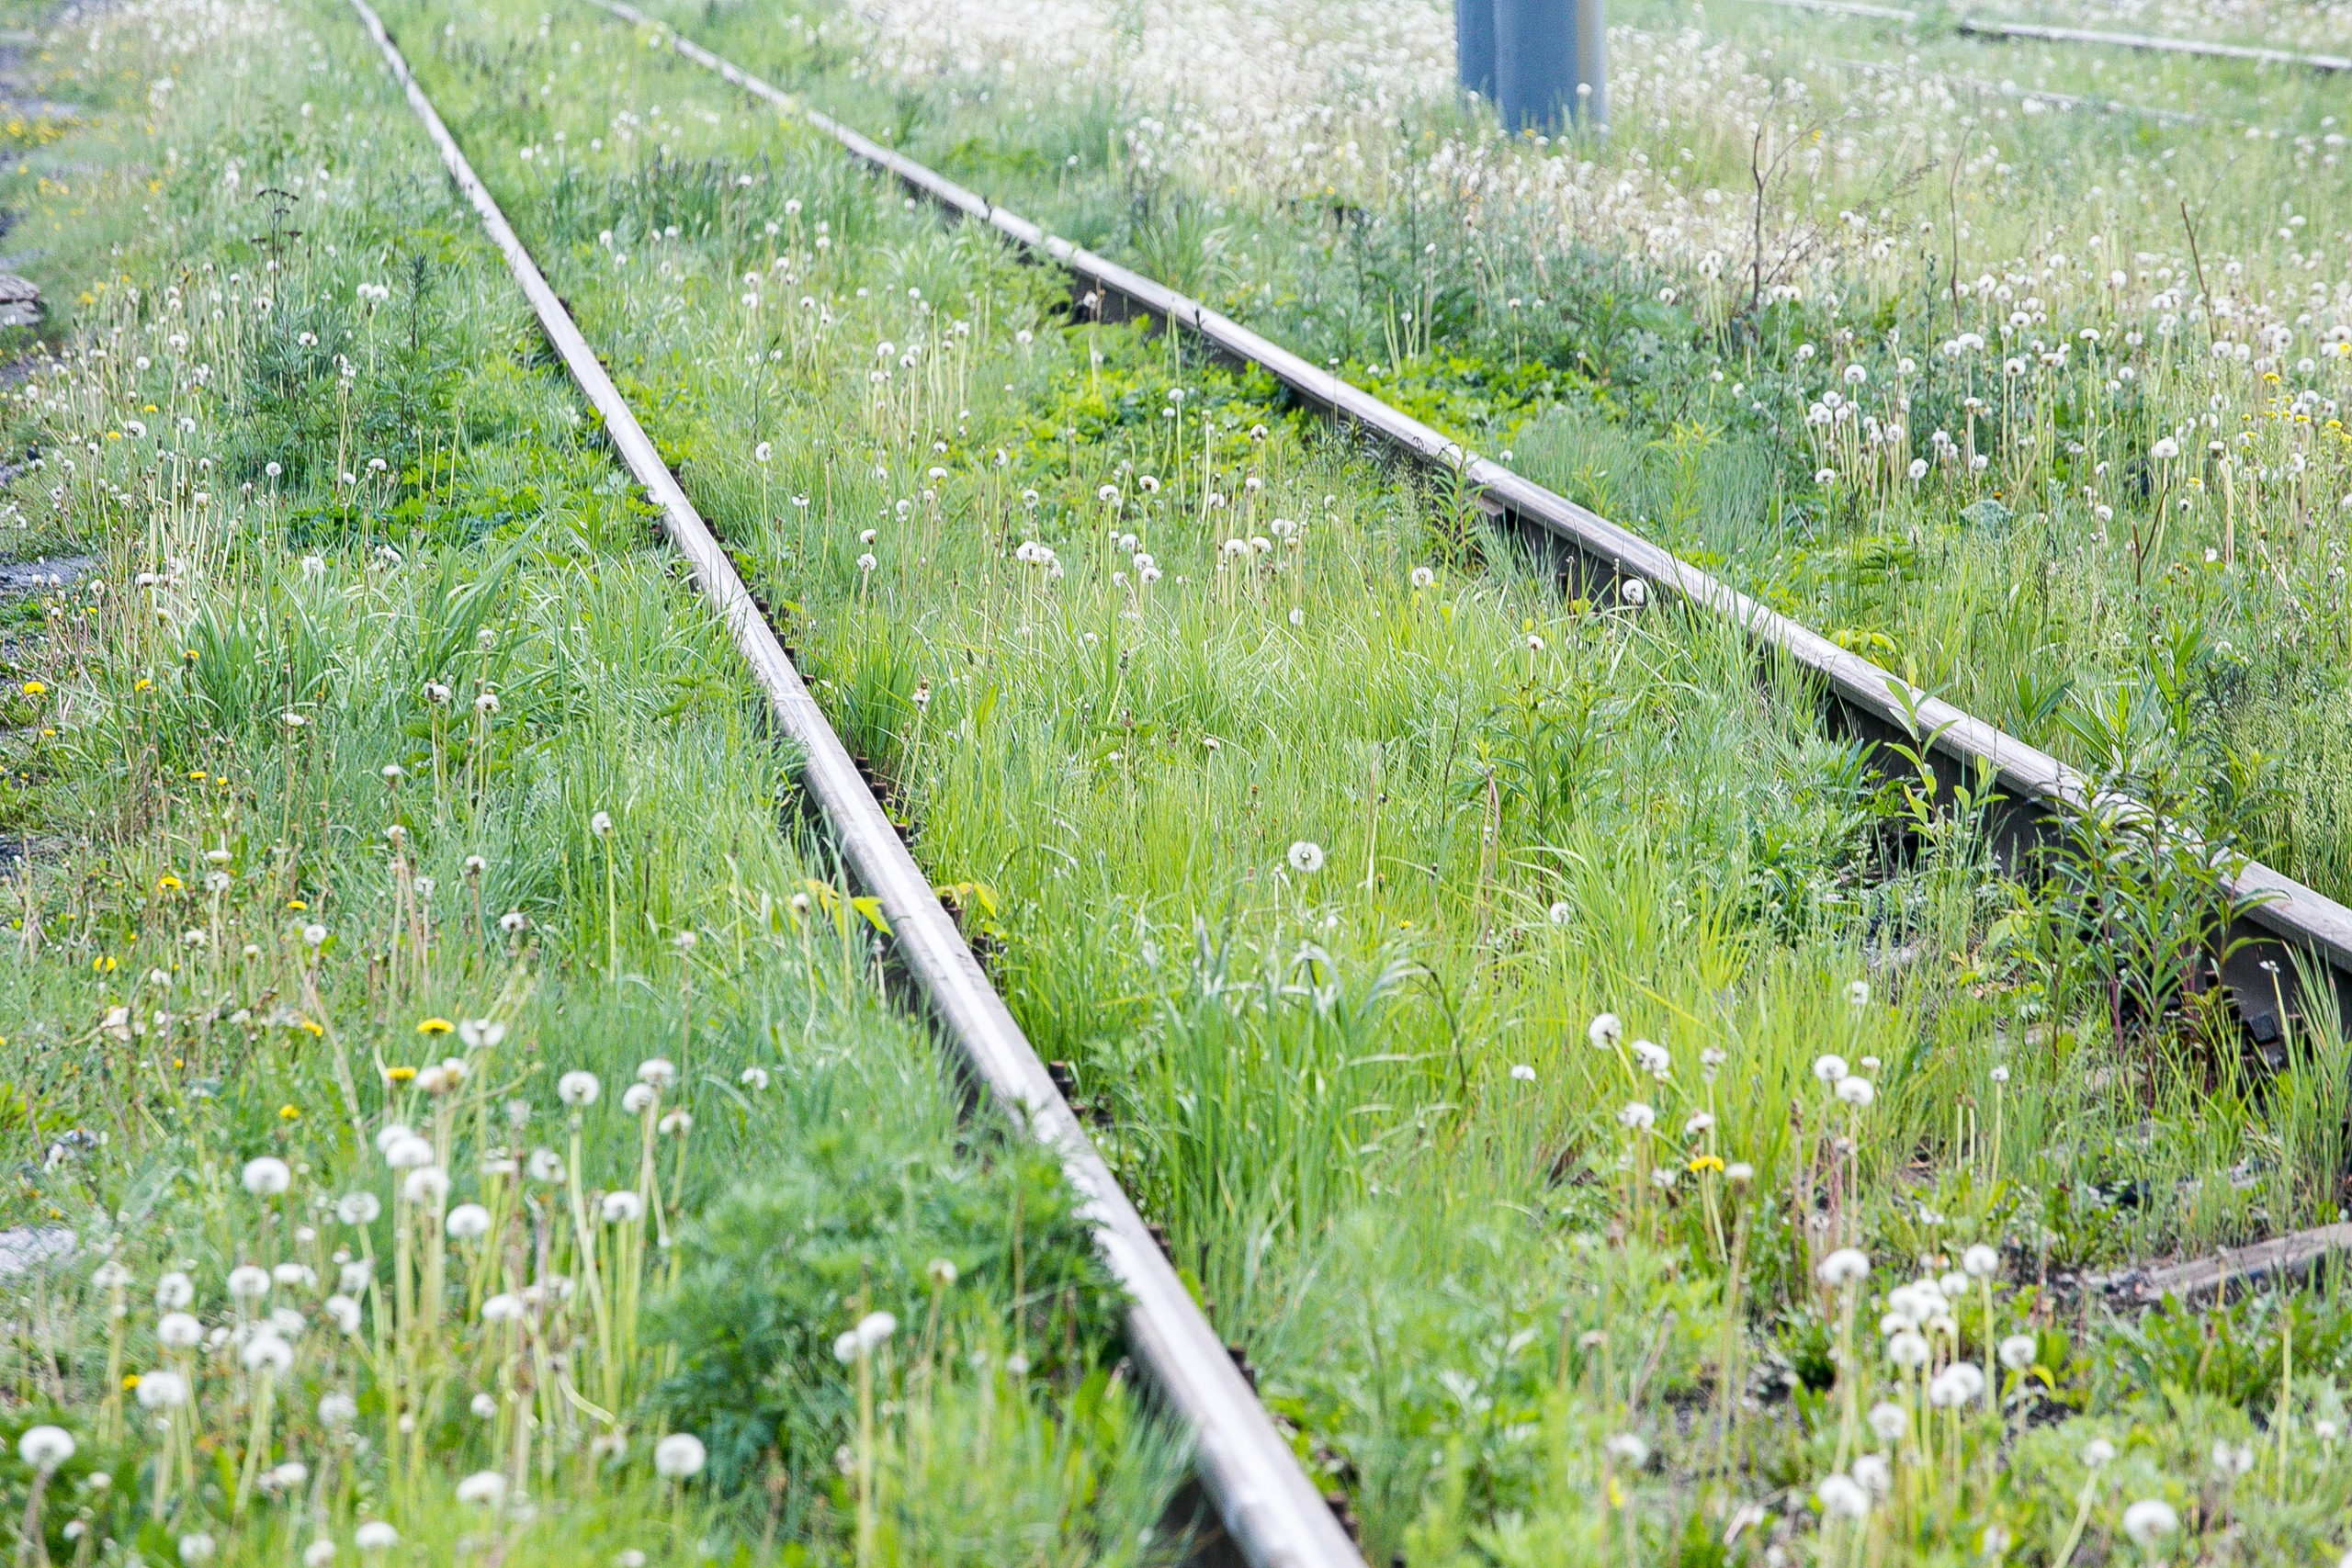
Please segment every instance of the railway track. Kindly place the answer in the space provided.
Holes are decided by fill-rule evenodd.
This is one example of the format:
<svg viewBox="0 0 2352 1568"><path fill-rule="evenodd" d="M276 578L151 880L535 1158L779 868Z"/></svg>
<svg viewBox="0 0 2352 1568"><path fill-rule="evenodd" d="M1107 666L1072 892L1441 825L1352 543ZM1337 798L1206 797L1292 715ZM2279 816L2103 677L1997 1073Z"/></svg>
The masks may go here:
<svg viewBox="0 0 2352 1568"><path fill-rule="evenodd" d="M1054 1153L1077 1192L1106 1261L1131 1299L1125 1325L1134 1359L1193 1437L1195 1473L1239 1556L1254 1568L1363 1568L1362 1557L1114 1178L888 819L717 538L672 474L592 348L440 118L377 13L363 0L351 2L436 149L448 174L481 219L574 381L603 419L609 440L662 514L662 525L766 694L774 719L806 754L801 783L819 806L854 874L882 903L897 953L966 1069L1027 1133ZM1198 1561L1229 1560L1213 1541Z"/></svg>
<svg viewBox="0 0 2352 1568"><path fill-rule="evenodd" d="M2352 72L2352 57L2314 53L2113 30L1961 17L1950 22L1950 30L1960 37L2003 41L2033 41L2073 44L2272 64L2330 73ZM1758 0L1763 4L1825 14L1897 22L1914 27L1942 19L1921 10L1864 3L1860 0Z"/></svg>
<svg viewBox="0 0 2352 1568"><path fill-rule="evenodd" d="M892 175L941 208L992 228L1025 252L1069 272L1080 308L1111 321L1145 317L1191 332L1228 360L1262 367L1301 401L1358 429L1409 460L1457 475L1477 490L1488 513L1542 550L1585 597L1623 596L1625 584L1639 582L1644 601L1664 592L1736 624L1761 656L1785 659L1816 681L1843 731L1884 748L1897 742L1921 750L1946 792L1989 773L2002 792L1992 827L2007 864L2040 851L2073 818L2087 812L2145 810L2126 797L2100 795L2093 781L2064 762L1899 678L1628 529L1464 449L1429 426L1202 303L1057 236L1016 213L846 127L620 0L586 0L613 17L650 30L682 56L839 141L854 158ZM2337 1017L2352 1021L2352 909L2258 862L2246 862L2231 879L2230 892L2251 906L2226 931L2222 976L2252 1042L2274 1066L2282 1061L2287 1013L2294 1010L2301 973L2324 976L2335 993Z"/></svg>

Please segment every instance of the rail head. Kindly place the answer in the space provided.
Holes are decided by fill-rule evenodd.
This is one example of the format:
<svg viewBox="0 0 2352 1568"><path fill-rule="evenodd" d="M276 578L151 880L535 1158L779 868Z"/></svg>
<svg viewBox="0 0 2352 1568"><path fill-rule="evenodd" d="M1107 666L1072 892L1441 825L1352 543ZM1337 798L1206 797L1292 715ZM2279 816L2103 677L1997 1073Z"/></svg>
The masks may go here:
<svg viewBox="0 0 2352 1568"><path fill-rule="evenodd" d="M1235 1544L1253 1568L1363 1568L1363 1559L1126 1197L884 812L719 543L666 465L570 314L451 135L368 0L350 1L443 161L531 304L541 326L634 477L661 509L663 529L718 611L764 693L775 720L804 753L803 782L839 840L854 875L880 899L901 959L971 1073L1026 1131L1056 1154L1089 1219L1104 1259L1131 1299L1125 1324L1136 1360L1192 1433L1195 1469ZM915 166L859 137L864 156L903 176ZM626 6L596 0L615 15L643 21ZM819 128L847 141L855 133L831 124Z"/></svg>

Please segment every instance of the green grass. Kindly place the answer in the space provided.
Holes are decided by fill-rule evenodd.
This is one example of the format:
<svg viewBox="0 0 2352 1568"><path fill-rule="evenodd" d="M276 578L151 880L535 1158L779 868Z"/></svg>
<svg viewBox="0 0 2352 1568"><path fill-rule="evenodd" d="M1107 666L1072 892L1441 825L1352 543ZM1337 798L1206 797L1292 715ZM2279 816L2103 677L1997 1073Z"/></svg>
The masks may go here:
<svg viewBox="0 0 2352 1568"><path fill-rule="evenodd" d="M10 1169L0 1224L73 1231L73 1253L13 1277L0 1373L0 1512L42 1530L51 1561L191 1561L199 1533L230 1562L281 1562L386 1520L412 1561L1144 1562L1170 1553L1182 1445L1141 1408L1119 1365L1118 1299L1050 1158L978 1108L892 1000L746 672L534 335L525 305L344 8L263 6L164 12L51 74L57 96L179 72L164 103L99 115L18 182L64 314L6 410L12 449L43 453L9 498L28 548L70 541L98 558L90 578L22 616L9 708L13 819L35 829L0 964L0 1127ZM382 1152L391 1122L419 1129L446 1189L408 1200ZM213 1344L189 1352L158 1341L175 1270ZM79 1450L42 1481L17 1445L27 1428L56 1423ZM655 1471L656 1439L688 1431L707 1455L686 1480ZM176 1370L194 1382L193 1405L146 1407L131 1385ZM274 1375L240 1362L273 1311L291 1359ZM460 1476L503 1475L507 1506L453 1506ZM258 1301L225 1293L236 1265L288 1269ZM901 1326L842 1359L836 1337L878 1311ZM558 1077L586 1072L605 1092L568 1111ZM478 1202L486 1235L443 1224ZM490 1301L527 1302L509 1328Z"/></svg>
<svg viewBox="0 0 2352 1568"><path fill-rule="evenodd" d="M391 17L424 79L696 498L740 553L843 735L882 775L934 882L963 886L1003 989L1043 1055L1070 1060L1109 1155L1323 1474L1347 1492L1375 1560L1521 1562L1759 1555L1778 1525L1722 1543L1740 1503L1766 1499L1804 1551L1860 1550L1849 1526L1811 1527L1810 1492L1856 1452L1856 1416L1906 1385L1875 1353L1882 1290L1915 1267L1939 1276L1979 1241L1998 1249L1998 1281L1967 1285L1950 1356L2031 1325L2041 1372L2002 1373L2007 1422L1939 1415L1906 1427L1901 1497L1873 1513L1874 1549L1905 1557L1973 1552L1991 1527L2048 1562L2081 1506L2092 1554L2118 1560L2124 1505L2157 1495L2182 1507L2199 1551L2312 1556L2335 1529L2335 1369L2295 1373L2291 1419L2194 1370L2170 1390L2113 1368L2129 1324L2071 1293L2076 1271L2336 1213L2329 1067L2281 1085L2242 1067L2209 990L2154 1029L2168 964L2099 968L2127 901L2154 953L2198 936L2215 904L2177 852L2130 881L2086 848L2071 888L2011 884L1990 865L1974 820L1883 784L1820 728L1814 694L1715 625L1567 602L1442 487L1377 466L1249 377L1193 361L1182 343L1064 321L1054 280L844 168L838 152L592 15L479 19L418 5ZM1700 526L1787 461L1767 446L1722 460L1695 436L1641 481ZM2210 1479L2211 1444L2257 1438L2281 1456L2268 1489ZM2169 714L2141 770L2192 807L2211 780L2171 761L2185 727ZM1839 1293L1815 1268L1849 1240L1878 1259L1870 1286ZM1815 1070L1830 1053L1874 1085L1866 1111L1830 1098ZM1600 476L1622 462L1589 426L1555 448ZM2080 1451L2097 1435L2126 1450L2086 1492ZM1587 1043L1601 1010L1623 1016L1623 1038ZM1665 1043L1663 1074L1633 1051L1642 1037Z"/></svg>

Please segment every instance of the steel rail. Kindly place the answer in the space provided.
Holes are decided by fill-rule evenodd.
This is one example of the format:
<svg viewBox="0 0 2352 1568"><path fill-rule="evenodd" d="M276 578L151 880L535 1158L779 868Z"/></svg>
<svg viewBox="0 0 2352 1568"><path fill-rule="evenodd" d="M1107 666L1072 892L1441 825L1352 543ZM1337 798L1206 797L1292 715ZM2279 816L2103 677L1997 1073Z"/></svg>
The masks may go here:
<svg viewBox="0 0 2352 1568"><path fill-rule="evenodd" d="M2198 116L2182 111L2136 105L2120 100L2094 98L2061 92L2023 87L2013 82L1996 83L1970 76L1894 63L1842 57L1825 57L1830 64L1861 74L1904 77L1920 84L1938 83L1982 96L1997 96L2031 105L2039 102L2065 112L2100 113L2150 119L2167 124L2194 125L2208 123Z"/></svg>
<svg viewBox="0 0 2352 1568"><path fill-rule="evenodd" d="M875 142L620 0L585 0L616 17L652 31L681 55L841 142L849 152L946 209L979 221L1070 272L1087 290L1080 303L1096 311L1144 315L1190 330L1227 357L1262 367L1304 401L1369 432L1408 457L1463 477L1479 491L1490 510L1547 544L1558 563L1604 592L1633 579L1733 622L1760 651L1784 659L1819 681L1849 728L1866 739L1917 745L1947 788L1989 773L2012 804L1997 835L2011 855L2028 852L2064 821L2091 813L2144 813L2136 801L2099 794L2094 781L2050 754L1916 687L1631 531L1453 443L1429 426L1187 296L1066 241L912 160ZM2352 1021L2352 909L2269 867L2248 860L2227 880L2230 893L2251 907L2229 930L2233 948L2222 972L2254 1037L2277 1061L2299 952L2322 964L2337 995L2337 1017Z"/></svg>
<svg viewBox="0 0 2352 1568"><path fill-rule="evenodd" d="M1227 1531L1253 1568L1363 1568L1363 1560L1105 1164L898 834L720 545L662 460L587 341L447 130L368 0L350 0L461 192L471 205L630 472L661 509L664 531L718 613L766 695L775 719L806 754L802 781L821 808L856 878L880 900L899 955L969 1069L1002 1108L1058 1157L1111 1269L1131 1298L1125 1324L1134 1357L1193 1434L1195 1470Z"/></svg>
<svg viewBox="0 0 2352 1568"><path fill-rule="evenodd" d="M2070 43L2299 67L2326 73L2352 72L2352 57L2309 53L2256 46L2222 43L2165 36L1996 19L1981 19L1963 16L1951 22L1952 30L1960 35L1982 39ZM1931 19L1928 13L1916 9L1861 3L1858 0L1758 0L1780 7L1917 25Z"/></svg>

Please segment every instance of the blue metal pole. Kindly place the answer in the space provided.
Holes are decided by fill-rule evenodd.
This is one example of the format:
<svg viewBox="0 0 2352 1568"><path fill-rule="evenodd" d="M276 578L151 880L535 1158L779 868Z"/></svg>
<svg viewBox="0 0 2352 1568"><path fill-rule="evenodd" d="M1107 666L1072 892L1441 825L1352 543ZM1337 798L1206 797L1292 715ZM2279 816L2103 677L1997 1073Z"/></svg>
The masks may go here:
<svg viewBox="0 0 2352 1568"><path fill-rule="evenodd" d="M1572 116L1597 130L1606 121L1605 28L1601 0L1494 0L1495 94L1506 130L1558 130Z"/></svg>
<svg viewBox="0 0 2352 1568"><path fill-rule="evenodd" d="M1495 96L1497 0L1456 0L1458 79L1463 89L1491 101Z"/></svg>
<svg viewBox="0 0 2352 1568"><path fill-rule="evenodd" d="M1496 94L1496 0L1456 0L1457 50L1459 83L1464 93L1474 93L1491 103Z"/></svg>

